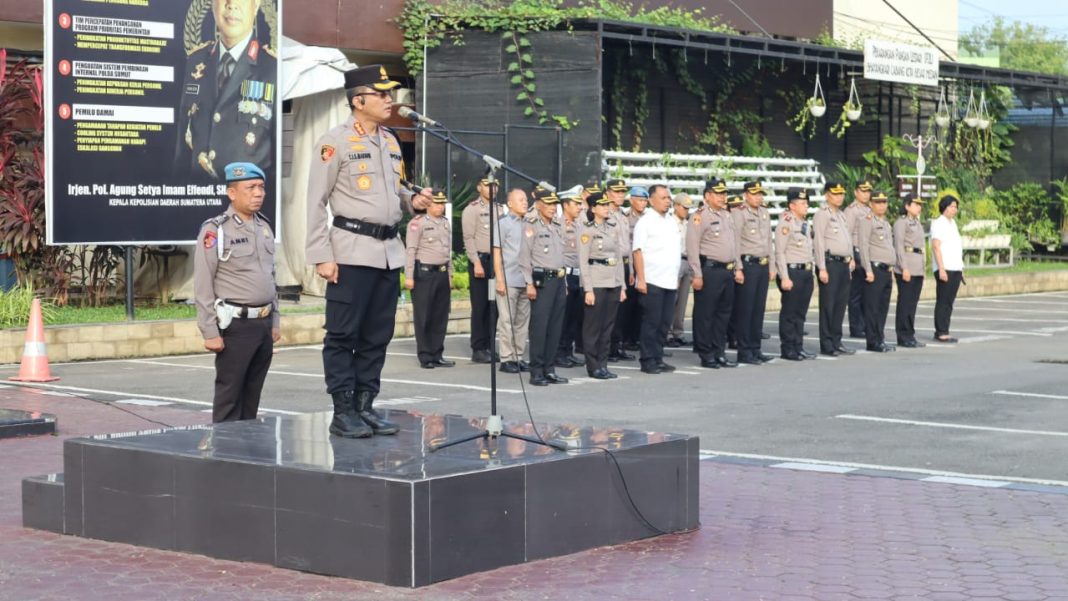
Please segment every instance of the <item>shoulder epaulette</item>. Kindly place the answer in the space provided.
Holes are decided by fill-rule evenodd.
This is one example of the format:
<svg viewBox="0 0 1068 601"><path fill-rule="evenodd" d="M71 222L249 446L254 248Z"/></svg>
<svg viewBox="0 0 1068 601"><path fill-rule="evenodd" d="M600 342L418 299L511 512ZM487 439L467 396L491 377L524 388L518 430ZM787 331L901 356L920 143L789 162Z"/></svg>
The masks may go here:
<svg viewBox="0 0 1068 601"><path fill-rule="evenodd" d="M594 227L595 225L595 221L586 221L584 225L587 227Z"/></svg>
<svg viewBox="0 0 1068 601"><path fill-rule="evenodd" d="M256 215L258 217L264 221L270 226L274 226L273 225L270 219L265 216L262 212L257 212Z"/></svg>
<svg viewBox="0 0 1068 601"><path fill-rule="evenodd" d="M262 47L263 50L272 57L277 59L277 55L275 51L268 45L266 45Z"/></svg>
<svg viewBox="0 0 1068 601"><path fill-rule="evenodd" d="M208 219L201 225L212 224L217 227L221 227L230 217L230 215L226 213L223 213L214 217Z"/></svg>
<svg viewBox="0 0 1068 601"><path fill-rule="evenodd" d="M201 43L188 50L187 51L187 56L190 56L195 53L211 45L216 41L212 40L209 40Z"/></svg>

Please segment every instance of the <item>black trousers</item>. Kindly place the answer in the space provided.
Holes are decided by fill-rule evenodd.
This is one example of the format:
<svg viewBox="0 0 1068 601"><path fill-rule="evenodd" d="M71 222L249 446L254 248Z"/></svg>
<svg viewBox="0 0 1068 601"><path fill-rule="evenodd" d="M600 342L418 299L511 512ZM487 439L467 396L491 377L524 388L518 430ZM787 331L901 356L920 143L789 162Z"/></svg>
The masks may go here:
<svg viewBox="0 0 1068 601"><path fill-rule="evenodd" d="M692 314L693 330L693 348L702 360L711 360L718 357L724 356L726 348L726 329L731 316L735 293L734 272L726 268L706 266L700 271L703 282L702 289L694 292L694 305Z"/></svg>
<svg viewBox="0 0 1068 601"><path fill-rule="evenodd" d="M493 276L493 267L491 255L483 253L479 253L480 262L485 274L485 278L475 278L473 265L469 263L468 268L471 311L470 344L472 351L493 351L493 335L496 324L491 321L489 289L489 281Z"/></svg>
<svg viewBox="0 0 1068 601"><path fill-rule="evenodd" d="M607 368L607 359L611 346L611 338L619 305L620 287L612 288L594 288L594 306L584 305L584 314L582 322L582 338L587 372L591 374L601 368ZM585 296L580 290L580 295Z"/></svg>
<svg viewBox="0 0 1068 601"><path fill-rule="evenodd" d="M567 275L565 279L567 291L565 303L565 311L560 341L557 355L561 357L571 355L573 351L584 348L582 342L584 312L584 295L580 285L580 275Z"/></svg>
<svg viewBox="0 0 1068 601"><path fill-rule="evenodd" d="M451 303L451 292L448 271L422 271L417 268L415 274L415 286L411 292L414 313L413 318L418 358L421 363L443 359L444 345Z"/></svg>
<svg viewBox="0 0 1068 601"><path fill-rule="evenodd" d="M640 332L640 361L643 367L649 367L663 362L663 350L667 332L673 320L676 290L661 288L647 283L647 293L643 295L639 293L642 318Z"/></svg>
<svg viewBox="0 0 1068 601"><path fill-rule="evenodd" d="M777 284L781 294L781 306L779 322L779 332L781 355L798 355L803 349L804 326L813 291L814 281L813 272L807 270L790 268L788 274L793 286L791 290L787 291L783 290L781 284L781 277L777 277Z"/></svg>
<svg viewBox="0 0 1068 601"><path fill-rule="evenodd" d="M328 284L326 292L326 311L323 356L325 378L328 393L352 391L360 392L369 391L377 394L380 390L380 378L388 345L393 337L397 302L399 294L399 269L384 269L361 266L339 265L338 284Z"/></svg>
<svg viewBox="0 0 1068 601"><path fill-rule="evenodd" d="M864 337L866 332L865 305L864 299L866 286L866 273L861 264L859 250L854 249L854 268L850 284L848 304L849 329L851 337Z"/></svg>
<svg viewBox="0 0 1068 601"><path fill-rule="evenodd" d="M216 375L212 417L212 423L256 419L261 393L272 358L273 344L270 318L258 319L236 319L221 333L224 343L224 349L215 356Z"/></svg>
<svg viewBox="0 0 1068 601"><path fill-rule="evenodd" d="M864 282L863 309L864 313L866 345L870 348L885 344L885 328L891 294L893 280L890 270L873 267L874 282Z"/></svg>
<svg viewBox="0 0 1068 601"><path fill-rule="evenodd" d="M911 275L909 282L904 282L900 273L896 275L898 293L895 312L895 327L898 345L915 340L915 317L918 303L921 293L924 280L924 276Z"/></svg>
<svg viewBox="0 0 1068 601"><path fill-rule="evenodd" d="M963 276L962 271L947 271L948 281L944 282L936 277L936 302L934 316L935 337L949 335L952 310Z"/></svg>
<svg viewBox="0 0 1068 601"><path fill-rule="evenodd" d="M750 358L760 354L761 350L762 332L769 281L769 269L767 265L760 265L755 263L743 262L744 283L736 288L734 301L736 308L734 312L738 354L739 359Z"/></svg>
<svg viewBox="0 0 1068 601"><path fill-rule="evenodd" d="M633 335L633 329L631 317L639 303L639 294L633 286L628 284L632 274L630 263L624 263L624 287L626 291L627 300L619 305L616 320L613 329L611 343L613 349L620 348L623 342L633 342L638 338Z"/></svg>
<svg viewBox="0 0 1068 601"><path fill-rule="evenodd" d="M826 266L829 279L828 284L819 283L819 324L820 346L821 352L830 352L842 346L842 325L845 314L850 288L850 273L849 264L827 259Z"/></svg>
<svg viewBox="0 0 1068 601"><path fill-rule="evenodd" d="M530 372L532 377L554 372L554 364L563 324L566 285L561 278L544 279L542 287L537 289L537 296L531 302L529 332Z"/></svg>

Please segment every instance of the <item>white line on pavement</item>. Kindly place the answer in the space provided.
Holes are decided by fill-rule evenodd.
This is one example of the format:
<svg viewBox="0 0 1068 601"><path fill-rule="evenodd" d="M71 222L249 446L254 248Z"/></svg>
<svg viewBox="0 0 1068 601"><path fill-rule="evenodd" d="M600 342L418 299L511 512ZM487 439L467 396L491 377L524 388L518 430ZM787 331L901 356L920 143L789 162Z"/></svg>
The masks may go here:
<svg viewBox="0 0 1068 601"><path fill-rule="evenodd" d="M919 426L953 429L995 432L1000 433L1023 434L1063 437L1068 437L1068 432L1057 431L1035 430L1004 428L936 422L920 421L847 414L841 414L834 417L842 419Z"/></svg>
<svg viewBox="0 0 1068 601"><path fill-rule="evenodd" d="M1035 393L1021 392L1005 390L998 390L990 392L991 394L1007 396L1012 396L1027 397L1060 400L1068 400L1068 396L1062 395Z"/></svg>
<svg viewBox="0 0 1068 601"><path fill-rule="evenodd" d="M1068 311L1040 309L1026 309L1010 308L960 305L958 304L954 306L954 313L958 310L971 310L989 312L1004 312L1026 314L1068 314Z"/></svg>
<svg viewBox="0 0 1068 601"><path fill-rule="evenodd" d="M997 335L984 335L986 336L967 337L963 337L958 340L962 344L966 344L995 341L1007 339L1011 339L1013 336Z"/></svg>
<svg viewBox="0 0 1068 601"><path fill-rule="evenodd" d="M76 392L100 394L104 394L129 398L134 397L168 401L180 403L212 407L213 403L182 398L162 396L124 391L115 391L38 383L19 383L14 385L24 387L44 388ZM299 415L299 412L271 409L260 407L261 411L290 415Z"/></svg>
<svg viewBox="0 0 1068 601"><path fill-rule="evenodd" d="M956 477L1055 486L1068 486L1068 481L981 474L971 474L911 467L822 460L818 459L790 457L701 449L699 453L703 456L719 456L782 462L791 462L809 464L817 464L846 467L856 469L902 472L909 472L933 476Z"/></svg>
<svg viewBox="0 0 1068 601"><path fill-rule="evenodd" d="M980 301L988 303L1011 304L1049 305L1064 306L1068 305L1068 299L1062 300L1035 300L1013 299L978 297L972 297L965 299L961 299L961 301Z"/></svg>

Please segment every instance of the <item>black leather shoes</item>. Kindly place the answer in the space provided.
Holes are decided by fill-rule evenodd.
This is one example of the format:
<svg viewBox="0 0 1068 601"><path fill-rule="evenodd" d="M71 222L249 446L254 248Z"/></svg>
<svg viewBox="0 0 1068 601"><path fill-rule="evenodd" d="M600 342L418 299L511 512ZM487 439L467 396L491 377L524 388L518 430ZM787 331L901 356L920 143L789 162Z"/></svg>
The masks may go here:
<svg viewBox="0 0 1068 601"><path fill-rule="evenodd" d="M807 360L816 359L817 354L808 352L804 350L799 351L799 356L803 359Z"/></svg>
<svg viewBox="0 0 1068 601"><path fill-rule="evenodd" d="M841 355L841 354L843 354L836 350L832 350L828 351L824 350L821 350L820 354L827 356L833 357L837 357Z"/></svg>
<svg viewBox="0 0 1068 601"><path fill-rule="evenodd" d="M760 361L766 363L774 359L774 357L766 354L760 353L759 353L754 357Z"/></svg>
<svg viewBox="0 0 1068 601"><path fill-rule="evenodd" d="M524 372L528 372L530 371L530 367L529 363L523 360L518 360L518 364L520 371Z"/></svg>
<svg viewBox="0 0 1068 601"><path fill-rule="evenodd" d="M363 391L355 393L355 407L358 415L372 430L374 435L391 435L395 434L399 431L399 427L395 424L387 420L379 413L373 409L373 403L376 393L369 391Z"/></svg>
<svg viewBox="0 0 1068 601"><path fill-rule="evenodd" d="M654 375L664 373L660 365L654 364L649 365L644 365L640 368L642 373L650 374Z"/></svg>
<svg viewBox="0 0 1068 601"><path fill-rule="evenodd" d="M894 347L883 344L879 344L881 345L870 346L865 349L870 352L883 353L893 352L895 349Z"/></svg>
<svg viewBox="0 0 1068 601"><path fill-rule="evenodd" d="M473 352L471 360L475 363L486 364L492 362L492 357L491 353L487 350L478 350Z"/></svg>
<svg viewBox="0 0 1068 601"><path fill-rule="evenodd" d="M792 361L802 361L805 359L798 354L791 353L781 354L781 359Z"/></svg>
<svg viewBox="0 0 1068 601"><path fill-rule="evenodd" d="M664 346L671 348L680 348L683 344L680 338L673 337L669 337L666 342Z"/></svg>
<svg viewBox="0 0 1068 601"><path fill-rule="evenodd" d="M855 355L855 350L842 346L834 348L838 353L842 355Z"/></svg>
<svg viewBox="0 0 1068 601"><path fill-rule="evenodd" d="M443 358L439 358L432 361L436 367L442 367L447 368L456 366L454 361L444 360Z"/></svg>
<svg viewBox="0 0 1068 601"><path fill-rule="evenodd" d="M700 365L701 367L711 369L719 369L720 366L718 362L714 360L701 360Z"/></svg>
<svg viewBox="0 0 1068 601"><path fill-rule="evenodd" d="M731 361L726 358L727 357L722 355L715 358L715 362L722 367L727 368L734 368L738 366L737 362Z"/></svg>
<svg viewBox="0 0 1068 601"><path fill-rule="evenodd" d="M562 368L572 368L578 365L575 361L567 357L557 357L554 362L554 366Z"/></svg>
<svg viewBox="0 0 1068 601"><path fill-rule="evenodd" d="M500 364L499 371L504 373L515 374L520 373L521 369L518 363L514 361L505 361Z"/></svg>
<svg viewBox="0 0 1068 601"><path fill-rule="evenodd" d="M626 351L640 351L640 344L637 342L628 342L623 344L623 349Z"/></svg>
<svg viewBox="0 0 1068 601"><path fill-rule="evenodd" d="M661 362L657 364L662 373L668 373L676 371L676 367L672 365Z"/></svg>
<svg viewBox="0 0 1068 601"><path fill-rule="evenodd" d="M565 384L569 382L568 378L560 376L552 372L550 372L545 374L545 379L549 382L553 384Z"/></svg>
<svg viewBox="0 0 1068 601"><path fill-rule="evenodd" d="M589 377L596 379L603 380L607 380L613 378L605 367L592 372L588 372Z"/></svg>
<svg viewBox="0 0 1068 601"><path fill-rule="evenodd" d="M420 362L420 367L424 369L432 369L435 367L435 363L432 361L424 361Z"/></svg>
<svg viewBox="0 0 1068 601"><path fill-rule="evenodd" d="M759 359L755 357L741 357L737 360L739 364L745 364L750 365L759 366L765 363Z"/></svg>
<svg viewBox="0 0 1068 601"><path fill-rule="evenodd" d="M548 386L551 382L544 376L539 375L537 376L532 375L529 381L530 384L534 386Z"/></svg>
<svg viewBox="0 0 1068 601"><path fill-rule="evenodd" d="M337 436L349 438L364 438L372 436L373 432L372 428L363 421L356 413L354 395L352 391L333 393L331 396L333 401L334 413L332 421L329 427L329 432Z"/></svg>
<svg viewBox="0 0 1068 601"><path fill-rule="evenodd" d="M909 341L900 342L898 346L906 348L922 348L926 346L926 344L915 340L907 340Z"/></svg>

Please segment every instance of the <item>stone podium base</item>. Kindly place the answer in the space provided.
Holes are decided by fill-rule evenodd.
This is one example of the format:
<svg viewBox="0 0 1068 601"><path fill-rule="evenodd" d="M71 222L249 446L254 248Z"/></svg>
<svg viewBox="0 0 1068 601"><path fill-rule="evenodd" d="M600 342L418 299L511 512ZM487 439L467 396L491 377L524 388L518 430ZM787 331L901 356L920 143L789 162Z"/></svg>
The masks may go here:
<svg viewBox="0 0 1068 601"><path fill-rule="evenodd" d="M64 474L24 479L23 524L74 535L415 588L470 573L658 535L639 517L623 489L620 469L638 511L657 529L672 533L698 527L698 437L563 425L538 426L543 437L573 448L568 453L513 439L473 441L431 453L429 443L471 434L483 424L479 419L389 411L385 413L402 427L399 435L353 440L328 435L329 412L195 427L71 439L64 446ZM577 447L599 446L614 452L619 470L605 452ZM523 435L533 436L532 428L505 424Z"/></svg>

